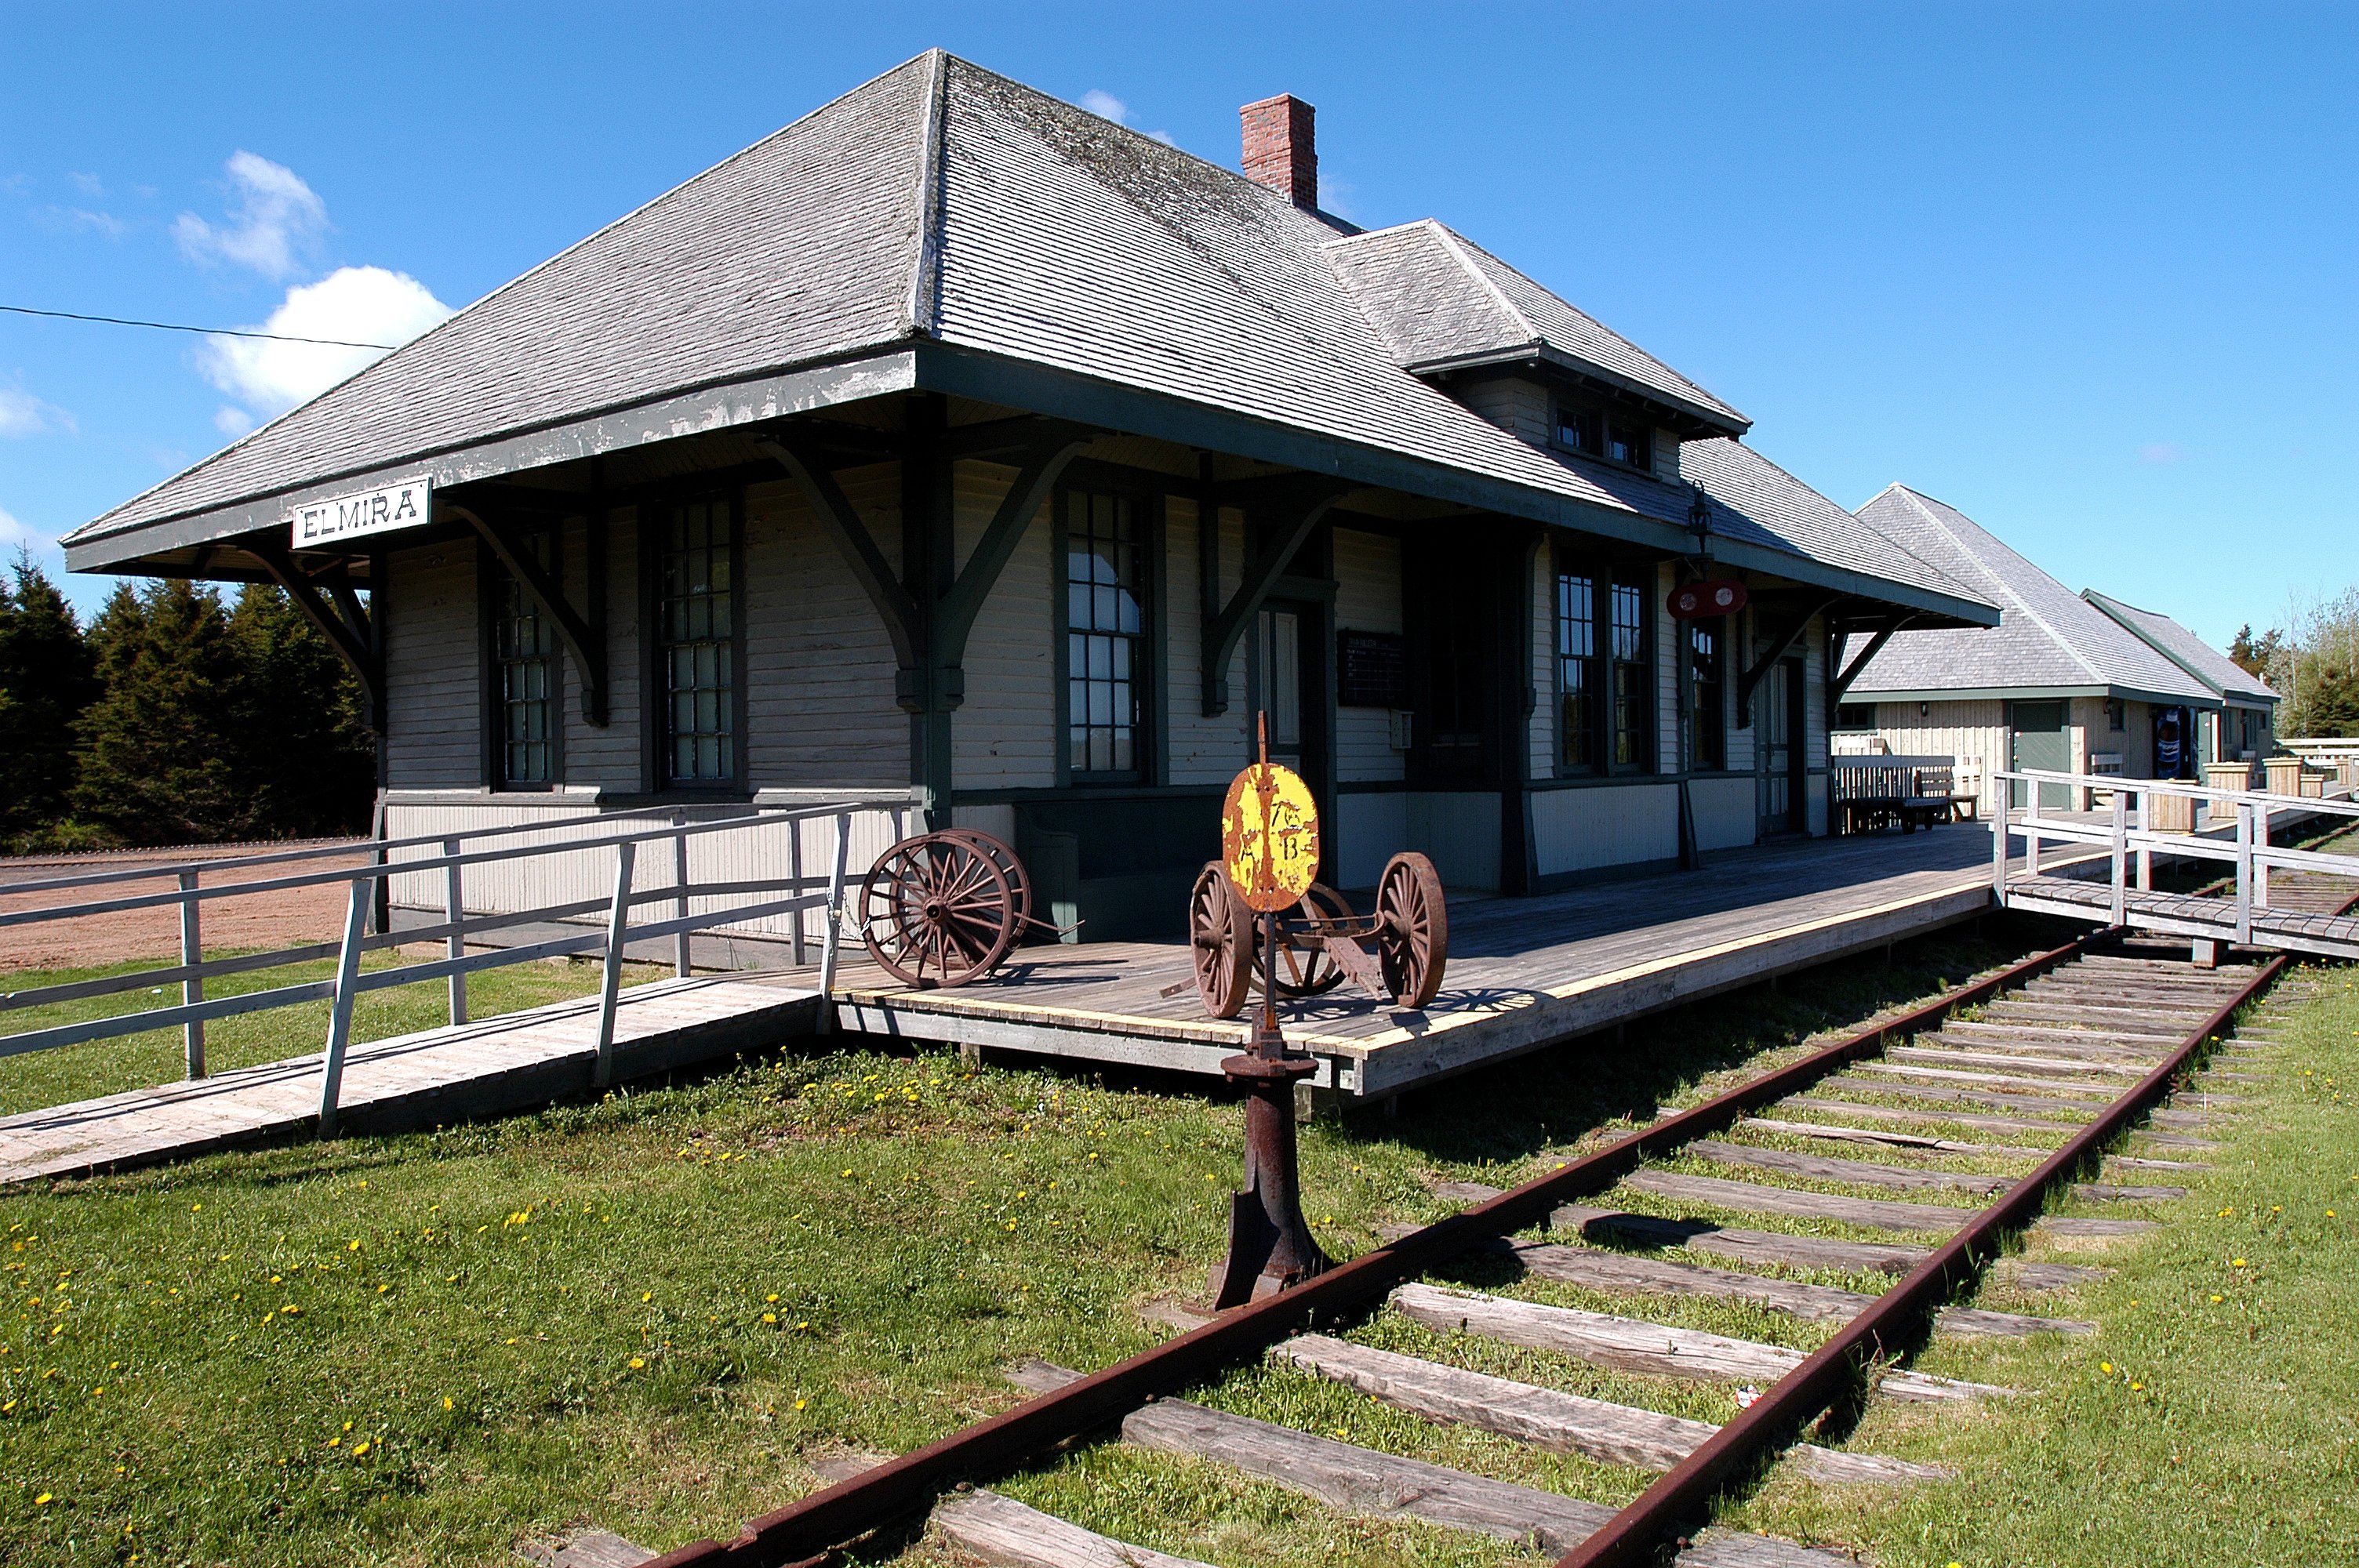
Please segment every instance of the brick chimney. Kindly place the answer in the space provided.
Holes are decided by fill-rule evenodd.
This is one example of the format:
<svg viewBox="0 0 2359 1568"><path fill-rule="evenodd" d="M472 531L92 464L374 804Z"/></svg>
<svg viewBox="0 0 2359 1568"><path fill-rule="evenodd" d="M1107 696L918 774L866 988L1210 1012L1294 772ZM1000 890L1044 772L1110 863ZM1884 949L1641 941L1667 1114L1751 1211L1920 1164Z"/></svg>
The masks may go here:
<svg viewBox="0 0 2359 1568"><path fill-rule="evenodd" d="M1287 93L1244 106L1240 111L1243 132L1243 168L1247 177L1284 194L1298 206L1315 211L1319 204L1313 106Z"/></svg>

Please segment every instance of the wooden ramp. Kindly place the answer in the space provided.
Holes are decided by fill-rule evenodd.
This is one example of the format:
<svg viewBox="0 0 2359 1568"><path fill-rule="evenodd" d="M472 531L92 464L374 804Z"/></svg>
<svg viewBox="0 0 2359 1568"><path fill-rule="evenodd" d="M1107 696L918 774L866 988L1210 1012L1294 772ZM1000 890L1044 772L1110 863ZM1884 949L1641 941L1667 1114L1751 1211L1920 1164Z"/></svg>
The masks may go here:
<svg viewBox="0 0 2359 1568"><path fill-rule="evenodd" d="M1352 989L1281 1005L1288 1041L1320 1062L1313 1087L1358 1098L1383 1097L1545 1044L1968 919L1993 907L1990 829L1969 823L1913 833L1811 839L1711 854L1703 870L1633 879L1532 898L1452 898L1450 959L1444 989L1426 1011L1408 1013ZM1188 948L1176 943L1050 946L1021 949L993 979L951 991L912 991L849 957L836 986L842 1026L871 1033L1212 1074L1244 1043L1246 1024L1208 1021L1191 984Z"/></svg>
<svg viewBox="0 0 2359 1568"><path fill-rule="evenodd" d="M2359 960L2359 917L2339 913L2359 884L2313 877L2304 888L2288 875L2271 887L2269 905L2250 910L2248 934L2240 937L2238 903L2234 897L2183 895L2130 889L2123 894L2124 924L2134 929L2268 949L2308 953L2331 957ZM2010 880L2006 899L2010 908L2081 919L2110 920L2114 892L2107 883L2071 878L2041 876Z"/></svg>
<svg viewBox="0 0 2359 1568"><path fill-rule="evenodd" d="M600 1000L593 995L488 1019L353 1045L345 1062L339 1108L343 1131L399 1131L528 1108L591 1087ZM313 1054L0 1119L0 1184L154 1163L227 1147L304 1134L317 1128L323 1057ZM616 1077L645 1076L813 1032L820 1017L817 991L744 979L695 978L648 983L621 992L615 1020Z"/></svg>

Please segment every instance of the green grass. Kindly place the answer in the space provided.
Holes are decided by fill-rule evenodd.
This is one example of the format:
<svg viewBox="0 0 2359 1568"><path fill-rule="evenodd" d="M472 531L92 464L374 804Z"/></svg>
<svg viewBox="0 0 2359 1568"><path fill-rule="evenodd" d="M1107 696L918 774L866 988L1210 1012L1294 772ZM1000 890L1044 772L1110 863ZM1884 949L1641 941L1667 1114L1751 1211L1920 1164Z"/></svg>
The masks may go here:
<svg viewBox="0 0 2359 1568"><path fill-rule="evenodd" d="M1155 1342L1136 1307L1151 1294L1201 1292L1236 1173L1237 1110L1169 1080L1095 1081L922 1054L768 1056L539 1114L436 1132L216 1155L181 1166L0 1196L0 1561L54 1563L506 1563L521 1542L594 1524L658 1549L734 1528L815 1484L807 1460L845 1448L900 1452L1015 1400L1001 1369L1029 1355L1093 1368ZM2067 1256L2119 1271L2082 1291L2023 1298L1986 1286L1980 1303L2094 1320L2091 1338L1932 1342L1920 1368L2027 1390L2025 1399L1963 1411L1874 1401L1845 1445L1951 1465L1956 1480L1902 1491L1813 1487L1781 1474L1726 1507L1726 1523L1854 1547L1883 1564L2322 1563L2354 1555L2359 1391L2348 1286L2359 1267L2359 990L2337 970L2211 1135L2224 1142L2183 1204L2140 1206L2169 1228L2139 1243ZM1626 1045L1574 1045L1409 1098L1398 1118L1322 1119L1302 1137L1310 1217L1339 1256L1366 1248L1382 1224L1435 1217L1434 1179L1509 1181L2053 937L2053 930L1995 925L1989 944L1952 936L1902 947L1897 964L1848 963L1632 1027ZM1407 1523L1353 1519L1217 1467L1098 1442L1003 1484L1025 1500L1124 1539L1226 1564L1530 1563L1520 1548ZM1299 1371L1254 1365L1194 1393L1207 1403L1612 1504L1635 1497L1646 1476L1417 1420ZM1378 1316L1343 1330L1362 1342L1704 1419L1734 1411L1731 1389L1627 1377ZM173 1075L176 1039L0 1062L0 1104L18 1107ZM1559 1282L1516 1281L1516 1293L1810 1348L1827 1330L1736 1303L1617 1300ZM527 966L478 987L478 1011L579 992L595 971ZM217 1062L314 1049L314 1019L288 1018L247 1039L219 1030ZM369 1033L432 1024L439 989L387 996ZM1481 1289L1511 1283L1497 1266L1469 1258L1445 1277ZM935 1547L900 1537L866 1554L935 1561ZM1872 1291L1881 1276L1799 1276Z"/></svg>
<svg viewBox="0 0 2359 1568"><path fill-rule="evenodd" d="M721 1534L814 1484L804 1457L844 1447L899 1452L1015 1400L1001 1368L1027 1355L1094 1368L1155 1341L1135 1309L1153 1293L1198 1293L1218 1252L1239 1156L1238 1110L1174 1079L1103 1084L1036 1071L854 1052L752 1060L712 1075L480 1126L212 1156L185 1165L1 1195L0 1560L49 1563L506 1563L521 1541L593 1523L657 1548ZM1626 1046L1576 1045L1409 1097L1398 1116L1321 1119L1302 1138L1308 1203L1321 1238L1339 1256L1366 1248L1381 1223L1438 1217L1430 1178L1506 1180L1860 1021L2011 958L2047 933L1994 926L1993 938L1905 944L1895 964L1848 963L1631 1028ZM1096 1444L1009 1487L1133 1539L1229 1563L1504 1562L1523 1552L1412 1525L1359 1522L1212 1468ZM1354 1433L1437 1453L1431 1432L1296 1374L1249 1369L1204 1397L1234 1401L1265 1382L1309 1410L1341 1400ZM1630 1479L1463 1432L1439 1439L1442 1456L1603 1495ZM91 1078L37 1058L0 1063L0 1090L20 1106ZM438 991L419 987L425 1013L381 1027L430 1024ZM167 1040L149 1076L169 1077L178 1059Z"/></svg>

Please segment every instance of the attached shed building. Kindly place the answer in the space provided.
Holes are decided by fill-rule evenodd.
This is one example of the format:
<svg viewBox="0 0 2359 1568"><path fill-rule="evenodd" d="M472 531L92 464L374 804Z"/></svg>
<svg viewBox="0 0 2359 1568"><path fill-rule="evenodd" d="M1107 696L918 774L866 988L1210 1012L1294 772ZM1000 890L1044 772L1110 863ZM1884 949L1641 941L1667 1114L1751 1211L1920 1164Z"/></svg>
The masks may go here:
<svg viewBox="0 0 2359 1568"><path fill-rule="evenodd" d="M1995 632L1904 628L1848 651L1835 724L1837 748L1957 758L1961 787L1992 809L1991 773L2023 769L2173 778L2195 778L2194 720L2221 708L2216 691L2093 602L2082 598L1952 506L1896 483L1861 508L1857 515L1893 545L2002 606ZM2049 804L2086 806L2086 799L2066 802L2060 790Z"/></svg>
<svg viewBox="0 0 2359 1568"><path fill-rule="evenodd" d="M1266 709L1275 750L1309 777L1329 817L1327 880L1364 887L1395 849L1425 849L1455 886L1524 893L1824 825L1829 648L1848 632L1996 624L1995 602L1755 454L1745 416L1480 248L1432 222L1367 232L1317 210L1311 109L1288 97L1247 107L1242 177L937 50L862 86L600 231L299 408L86 525L66 542L73 568L283 583L338 642L370 687L380 730L385 826L394 835L636 809L904 792L931 823L981 827L1013 839L1059 912L1093 937L1175 932L1193 870L1216 850L1218 799ZM1751 603L1736 617L1674 622L1666 598L1697 576L1743 580Z"/></svg>
<svg viewBox="0 0 2359 1568"><path fill-rule="evenodd" d="M2091 589L2082 596L2210 689L2219 700L2219 710L2199 713L2196 736L2196 759L2202 763L2256 763L2267 756L2275 741L2275 714L2279 697L2261 679L2208 644L2188 628L2160 612L2138 609Z"/></svg>

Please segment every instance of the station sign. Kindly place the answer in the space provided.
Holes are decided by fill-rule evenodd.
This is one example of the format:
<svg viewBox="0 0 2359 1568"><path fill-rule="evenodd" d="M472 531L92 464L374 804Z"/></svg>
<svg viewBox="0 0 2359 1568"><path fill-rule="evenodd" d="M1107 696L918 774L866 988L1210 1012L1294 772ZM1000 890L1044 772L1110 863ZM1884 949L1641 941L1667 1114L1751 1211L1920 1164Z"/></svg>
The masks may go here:
<svg viewBox="0 0 2359 1568"><path fill-rule="evenodd" d="M1669 600L1669 611L1675 619L1687 620L1732 614L1743 609L1748 599L1746 586L1737 579L1714 579L1685 585L1674 590Z"/></svg>
<svg viewBox="0 0 2359 1568"><path fill-rule="evenodd" d="M322 547L355 536L423 525L431 520L431 476L421 476L349 494L298 503L288 512L291 546L298 549Z"/></svg>

